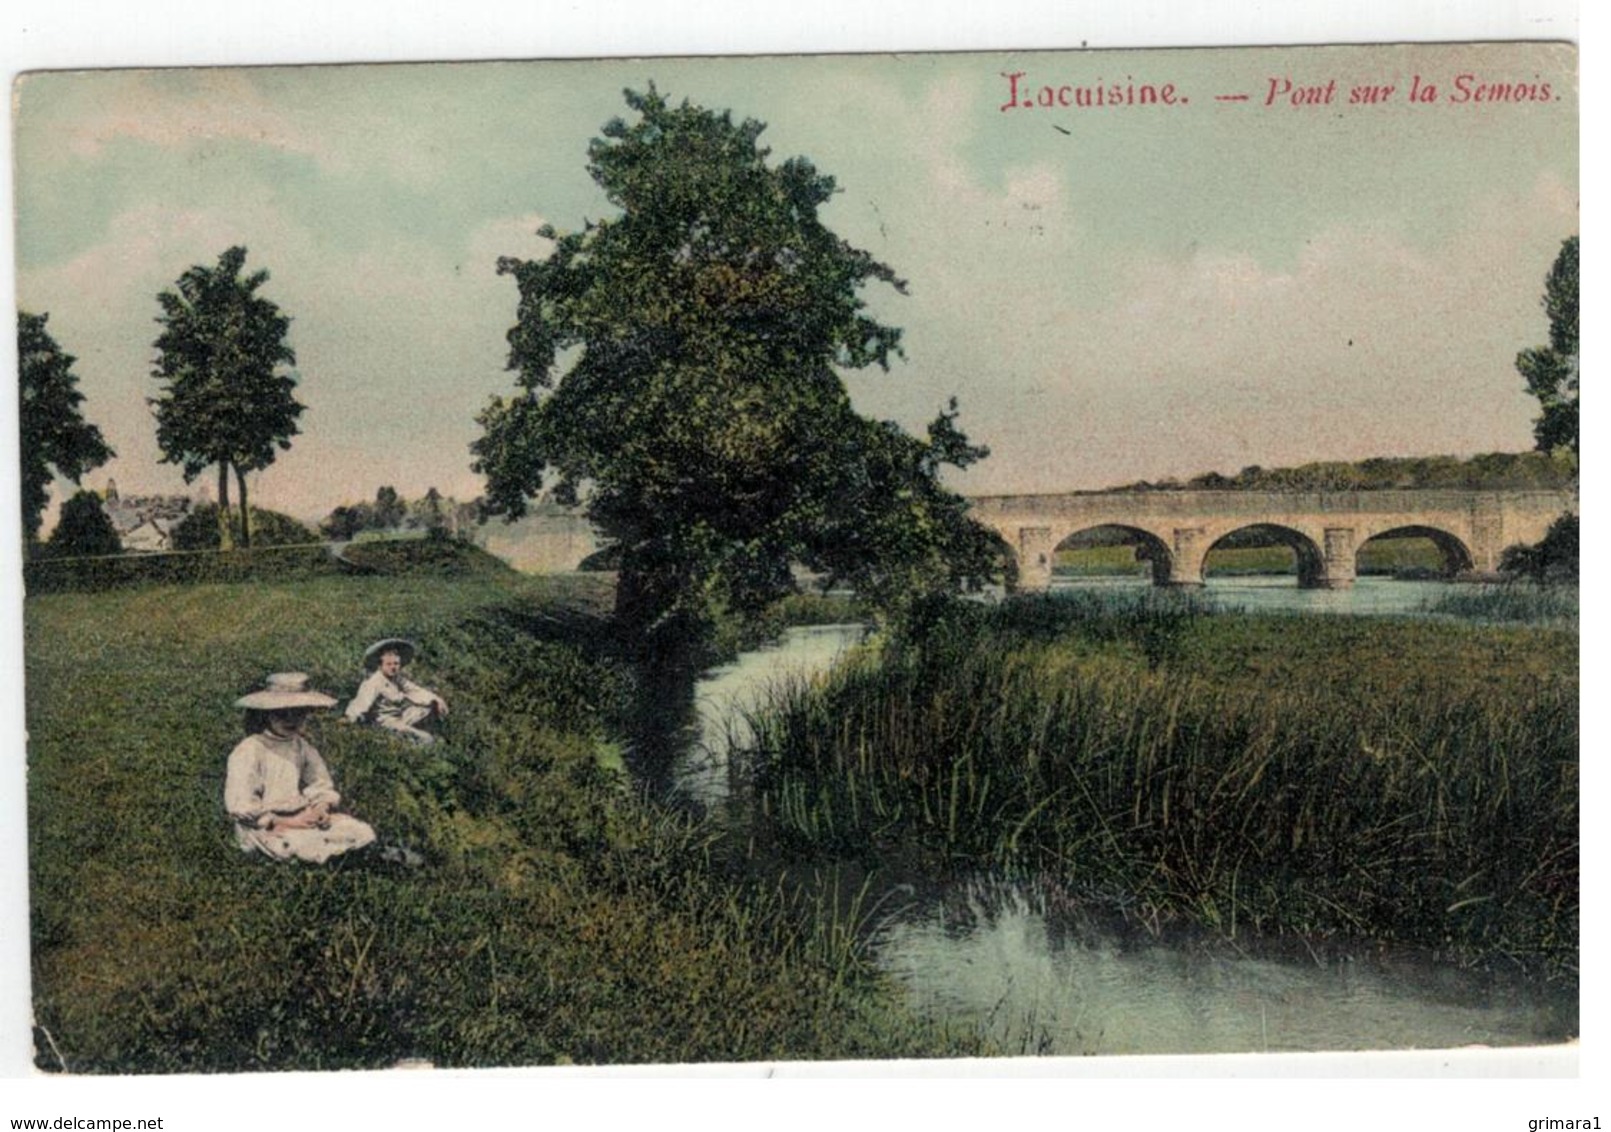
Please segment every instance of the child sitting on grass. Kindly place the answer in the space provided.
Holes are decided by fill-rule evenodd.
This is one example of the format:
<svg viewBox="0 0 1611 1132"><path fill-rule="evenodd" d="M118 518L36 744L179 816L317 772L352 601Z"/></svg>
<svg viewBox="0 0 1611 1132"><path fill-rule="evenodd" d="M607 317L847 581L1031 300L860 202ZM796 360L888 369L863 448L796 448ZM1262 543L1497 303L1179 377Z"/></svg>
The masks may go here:
<svg viewBox="0 0 1611 1132"><path fill-rule="evenodd" d="M400 670L413 659L416 649L412 642L397 638L386 638L370 646L364 654L364 666L368 674L343 714L348 722L370 722L400 735L419 745L431 745L436 739L421 726L447 716L447 703L437 693L414 682Z"/></svg>
<svg viewBox="0 0 1611 1132"><path fill-rule="evenodd" d="M236 839L243 851L260 852L277 860L297 859L317 863L375 842L376 833L367 823L335 810L341 800L324 760L302 733L307 717L315 710L334 707L336 699L309 688L309 678L303 673L278 673L268 676L264 688L238 699L235 705L246 709L246 736L229 755L224 804L235 825Z"/></svg>

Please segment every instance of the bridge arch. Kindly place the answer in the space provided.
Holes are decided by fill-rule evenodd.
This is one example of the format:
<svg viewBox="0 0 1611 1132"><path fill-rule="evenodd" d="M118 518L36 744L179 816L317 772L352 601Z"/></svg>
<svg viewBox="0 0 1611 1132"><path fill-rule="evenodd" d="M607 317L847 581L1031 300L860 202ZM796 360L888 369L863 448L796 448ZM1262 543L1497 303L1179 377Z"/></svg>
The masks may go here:
<svg viewBox="0 0 1611 1132"><path fill-rule="evenodd" d="M1168 584L1174 557L1167 542L1157 534L1140 527L1122 523L1100 523L1069 531L1057 543L1054 552L1093 546L1116 546L1133 547L1135 563L1148 565L1153 583L1159 585Z"/></svg>
<svg viewBox="0 0 1611 1132"><path fill-rule="evenodd" d="M1215 549L1230 549L1224 544L1237 541L1237 535L1257 545L1278 544L1292 550L1296 561L1297 584L1301 587L1314 588L1328 584L1327 557L1320 544L1311 536L1293 527L1273 522L1257 522L1243 524L1219 532L1204 549L1199 567L1199 576L1209 577L1208 558Z"/></svg>
<svg viewBox="0 0 1611 1132"><path fill-rule="evenodd" d="M1356 549L1356 556L1363 553L1366 546L1375 541L1402 538L1423 538L1431 541L1440 553L1442 561L1441 572L1445 577L1453 577L1474 570L1474 560L1471 550L1461 538L1445 530L1432 526L1410 524L1371 533Z"/></svg>

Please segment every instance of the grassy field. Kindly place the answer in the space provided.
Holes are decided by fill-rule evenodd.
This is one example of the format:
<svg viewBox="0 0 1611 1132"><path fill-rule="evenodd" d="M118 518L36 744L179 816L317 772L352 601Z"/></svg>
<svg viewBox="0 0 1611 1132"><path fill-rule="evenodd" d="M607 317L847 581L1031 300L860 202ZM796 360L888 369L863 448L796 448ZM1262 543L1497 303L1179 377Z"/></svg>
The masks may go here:
<svg viewBox="0 0 1611 1132"><path fill-rule="evenodd" d="M892 644L815 687L787 690L756 723L760 799L785 848L805 856L874 853L921 844L939 861L1039 871L1152 930L1191 924L1226 936L1387 941L1436 949L1472 964L1520 966L1543 978L1573 983L1577 968L1577 637L1574 633L1379 619L1218 615L1179 595L1149 593L1136 597L1082 595L1021 600L993 609L957 606L923 640Z"/></svg>
<svg viewBox="0 0 1611 1132"><path fill-rule="evenodd" d="M613 725L628 713L636 677L617 659L600 613L611 597L602 578L526 579L480 559L470 566L365 548L374 575L35 595L25 603L33 976L40 1066L81 1072L168 1072L377 1067L416 1057L444 1066L960 1055L981 1052L972 1036L949 1036L910 1018L863 961L856 925L783 889L740 889L708 868L712 831L643 803L611 763ZM324 716L312 729L351 811L428 858L423 870L275 864L236 849L220 802L224 759L241 735L241 713L230 704L272 670L306 670L316 685L344 699L357 686L362 647L386 634L422 642L414 673L453 705L438 745L425 751Z"/></svg>

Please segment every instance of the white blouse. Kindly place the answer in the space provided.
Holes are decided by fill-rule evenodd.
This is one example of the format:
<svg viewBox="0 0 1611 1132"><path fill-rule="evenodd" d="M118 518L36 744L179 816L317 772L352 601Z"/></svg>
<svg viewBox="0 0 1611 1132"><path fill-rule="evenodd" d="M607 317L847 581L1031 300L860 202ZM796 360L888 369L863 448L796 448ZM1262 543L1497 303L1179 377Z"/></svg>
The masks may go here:
<svg viewBox="0 0 1611 1132"><path fill-rule="evenodd" d="M224 804L235 825L238 844L244 851L259 851L280 860L295 858L321 863L336 855L371 843L376 838L373 828L349 815L331 813L328 829L265 829L269 820L278 815L292 815L319 801L335 807L341 800L325 763L311 743L299 736L283 738L266 731L243 739L228 757Z"/></svg>

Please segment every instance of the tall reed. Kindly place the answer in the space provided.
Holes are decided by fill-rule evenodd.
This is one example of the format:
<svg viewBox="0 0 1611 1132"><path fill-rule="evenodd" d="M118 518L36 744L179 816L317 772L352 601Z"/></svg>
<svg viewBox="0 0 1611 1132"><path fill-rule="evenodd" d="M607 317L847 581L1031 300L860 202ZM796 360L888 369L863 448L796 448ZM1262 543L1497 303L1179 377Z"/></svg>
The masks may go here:
<svg viewBox="0 0 1611 1132"><path fill-rule="evenodd" d="M1564 635L1391 622L1211 615L1197 605L1147 599L1041 599L992 611L959 608L819 684L782 690L754 721L758 807L781 843L797 853L850 853L913 840L960 861L1034 867L1133 910L1143 922L1191 921L1225 932L1339 933L1453 949L1469 959L1509 957L1557 978L1575 979L1577 925L1577 708L1574 640Z"/></svg>
<svg viewBox="0 0 1611 1132"><path fill-rule="evenodd" d="M1461 587L1428 601L1426 611L1475 621L1529 623L1575 628L1580 614L1577 585L1559 585L1543 586L1517 581L1500 585Z"/></svg>

